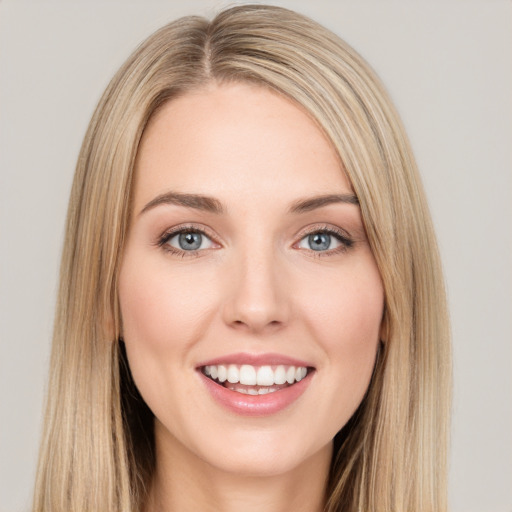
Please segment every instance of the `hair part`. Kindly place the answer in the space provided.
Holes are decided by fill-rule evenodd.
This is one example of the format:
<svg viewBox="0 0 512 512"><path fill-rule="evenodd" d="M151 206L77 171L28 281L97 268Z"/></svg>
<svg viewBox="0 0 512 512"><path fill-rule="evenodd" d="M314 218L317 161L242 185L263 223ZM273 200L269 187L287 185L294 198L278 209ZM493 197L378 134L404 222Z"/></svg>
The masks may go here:
<svg viewBox="0 0 512 512"><path fill-rule="evenodd" d="M69 204L51 359L46 414L33 511L140 510L148 491L155 460L151 414L132 381L120 336L122 330L117 294L117 279L129 223L137 152L146 125L158 109L171 99L214 82L248 82L269 88L285 96L310 115L331 142L358 199L368 239L382 278L385 292L384 339L379 350L370 387L357 412L337 435L325 511L392 511L441 512L446 509L446 464L451 381L448 321L440 261L426 201L407 136L381 83L363 59L341 39L306 17L276 6L246 5L224 10L211 22L199 17L183 17L152 34L130 57L113 78L94 113L80 152Z"/></svg>

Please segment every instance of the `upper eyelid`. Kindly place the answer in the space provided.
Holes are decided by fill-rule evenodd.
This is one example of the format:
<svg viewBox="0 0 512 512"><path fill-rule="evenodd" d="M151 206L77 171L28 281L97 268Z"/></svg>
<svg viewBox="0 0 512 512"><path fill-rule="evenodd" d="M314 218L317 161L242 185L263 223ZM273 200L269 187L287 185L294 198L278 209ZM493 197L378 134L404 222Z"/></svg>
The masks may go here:
<svg viewBox="0 0 512 512"><path fill-rule="evenodd" d="M203 233L209 235L215 236L210 228L206 226L202 225L200 226L193 223L187 223L183 224L180 224L167 229L162 234L174 234L184 232L198 232Z"/></svg>
<svg viewBox="0 0 512 512"><path fill-rule="evenodd" d="M346 230L337 226L325 224L316 224L307 226L298 231L295 237L300 240L306 236L316 233L321 232L326 232L338 235L348 240L352 240L351 234Z"/></svg>

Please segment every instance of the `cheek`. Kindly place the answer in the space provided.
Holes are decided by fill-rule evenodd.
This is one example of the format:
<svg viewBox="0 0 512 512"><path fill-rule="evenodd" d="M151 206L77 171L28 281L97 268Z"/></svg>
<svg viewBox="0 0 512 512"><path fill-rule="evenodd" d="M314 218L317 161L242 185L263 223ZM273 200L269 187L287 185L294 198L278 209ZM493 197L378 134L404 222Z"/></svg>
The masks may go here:
<svg viewBox="0 0 512 512"><path fill-rule="evenodd" d="M355 350L359 348L363 349L366 342L378 341L383 311L384 295L381 279L375 264L360 265L350 268L345 272L333 272L323 280L324 287L320 286L320 281L310 282L311 296L315 297L308 308L311 312L310 318L315 328L323 333L322 338L330 347L329 352L336 352L336 348L342 350L344 345ZM319 294L320 287L323 291Z"/></svg>
<svg viewBox="0 0 512 512"><path fill-rule="evenodd" d="M122 332L125 343L130 369L137 387L145 401L156 416L165 418L168 410L179 411L179 396L168 391L179 388L186 394L186 389L180 377L183 367L190 367L190 349L202 336L211 314L216 310L213 306L214 298L209 286L210 281L200 272L190 273L164 259L156 262L144 255L138 256L137 251L126 253L120 274L119 283L119 298L123 327Z"/></svg>
<svg viewBox="0 0 512 512"><path fill-rule="evenodd" d="M326 366L329 370L330 387L333 391L329 398L332 402L333 411L338 410L342 424L354 412L366 392L373 370L378 344L384 304L384 294L381 279L375 264L370 260L368 264L357 266L346 272L341 272L331 276L325 293L317 294L308 311L308 327L314 334L325 354Z"/></svg>
<svg viewBox="0 0 512 512"><path fill-rule="evenodd" d="M214 299L208 285L208 280L201 279L201 275L192 275L187 272L175 271L171 265L162 265L161 263L138 265L136 258L130 258L124 262L120 278L119 291L121 312L123 321L123 335L126 341L143 345L156 350L164 350L173 347L184 346L200 337L202 321L213 310L212 303ZM197 293L199 285L202 293Z"/></svg>

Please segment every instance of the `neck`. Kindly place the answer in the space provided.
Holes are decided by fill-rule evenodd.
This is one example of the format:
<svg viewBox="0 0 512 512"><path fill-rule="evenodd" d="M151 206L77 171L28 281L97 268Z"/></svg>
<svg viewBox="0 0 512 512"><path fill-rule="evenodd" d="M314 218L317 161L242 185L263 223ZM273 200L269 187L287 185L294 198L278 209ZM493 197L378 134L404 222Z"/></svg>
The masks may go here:
<svg viewBox="0 0 512 512"><path fill-rule="evenodd" d="M254 476L223 471L198 458L187 456L174 449L172 454L159 449L157 442L157 466L151 486L145 512L216 512L237 512L241 510L245 512L290 512L320 512L324 509L326 489L333 446L328 445L298 466L283 474Z"/></svg>

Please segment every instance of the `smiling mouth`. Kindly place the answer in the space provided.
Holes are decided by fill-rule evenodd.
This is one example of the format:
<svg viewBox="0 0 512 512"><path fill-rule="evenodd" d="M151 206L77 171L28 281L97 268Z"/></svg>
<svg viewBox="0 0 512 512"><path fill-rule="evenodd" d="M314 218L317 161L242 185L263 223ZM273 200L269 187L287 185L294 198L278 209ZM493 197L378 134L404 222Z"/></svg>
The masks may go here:
<svg viewBox="0 0 512 512"><path fill-rule="evenodd" d="M275 392L292 386L307 377L314 369L310 367L286 365L274 365L276 366L265 365L261 366L228 364L224 365L221 364L217 365L207 365L200 368L202 373L217 384L235 392L250 395L262 395Z"/></svg>

